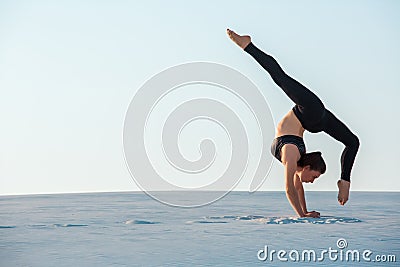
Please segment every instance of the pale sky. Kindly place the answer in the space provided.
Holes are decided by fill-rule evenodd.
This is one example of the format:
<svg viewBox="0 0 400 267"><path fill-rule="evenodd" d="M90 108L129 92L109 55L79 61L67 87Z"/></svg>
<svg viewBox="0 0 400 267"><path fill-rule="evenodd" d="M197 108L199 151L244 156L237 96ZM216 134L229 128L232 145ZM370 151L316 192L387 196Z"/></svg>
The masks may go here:
<svg viewBox="0 0 400 267"><path fill-rule="evenodd" d="M398 174L400 144L395 135L400 132L398 103L400 78L400 2L383 0L369 1L117 1L4 1L0 5L0 195L40 193L115 191L139 190L130 175L124 160L122 137L125 114L134 94L151 77L170 67L189 62L203 61L219 63L240 71L256 85L269 103L275 122L279 120L293 105L252 58L237 47L227 37L224 30L228 27L242 34L250 34L257 46L277 59L286 72L307 86L319 96L327 107L343 121L360 137L361 145L352 174L352 189L372 191L400 191L400 180ZM344 146L323 133L312 134L306 133L305 140L308 151L321 150L329 170L312 185L306 185L306 190L337 190L335 184L340 174L339 158ZM260 190L283 190L283 168L276 160L268 177ZM213 130L213 126L198 125L196 132L202 136ZM197 146L184 145L186 156L196 157ZM235 190L248 190L251 177L245 177ZM220 163L230 161L223 158Z"/></svg>

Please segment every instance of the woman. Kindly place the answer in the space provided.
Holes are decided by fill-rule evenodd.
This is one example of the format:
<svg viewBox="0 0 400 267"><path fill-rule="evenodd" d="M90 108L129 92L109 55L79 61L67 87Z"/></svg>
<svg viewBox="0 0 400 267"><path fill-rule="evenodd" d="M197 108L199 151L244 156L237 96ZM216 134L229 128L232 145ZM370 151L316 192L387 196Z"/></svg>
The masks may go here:
<svg viewBox="0 0 400 267"><path fill-rule="evenodd" d="M345 147L341 157L341 178L337 184L339 189L338 198L339 204L344 205L347 201L349 196L350 182L350 174L359 146L359 140L347 127L328 110L324 106L320 99L308 89L285 73L273 57L264 53L253 44L250 37L246 35L242 36L235 33L234 31L227 29L227 33L232 40L254 58L270 75L274 81L286 94L295 104L293 108L277 125L276 137L272 143L271 151L276 158L281 161L285 169L285 177L286 193L289 201L293 208L300 217L319 217L320 213L313 211L307 211L302 182L312 182L325 172L326 168L320 152L306 153L303 136L305 130L314 133L323 131L335 139L343 143Z"/></svg>

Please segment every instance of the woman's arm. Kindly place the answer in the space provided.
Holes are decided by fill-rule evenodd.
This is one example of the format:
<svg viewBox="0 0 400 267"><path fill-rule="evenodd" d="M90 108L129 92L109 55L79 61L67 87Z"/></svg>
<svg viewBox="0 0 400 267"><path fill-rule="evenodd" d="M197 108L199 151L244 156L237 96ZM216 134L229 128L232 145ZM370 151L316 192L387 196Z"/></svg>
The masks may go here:
<svg viewBox="0 0 400 267"><path fill-rule="evenodd" d="M302 185L302 183L299 176L296 173L294 180L294 184L296 189L298 193L299 200L302 210L305 215L305 217L312 217L317 218L315 217L320 217L320 213L315 211L308 212L305 199L304 189Z"/></svg>
<svg viewBox="0 0 400 267"><path fill-rule="evenodd" d="M299 176L297 175L295 175L294 181L294 185L297 191L301 207L304 213L307 213L307 209L304 192L304 187L303 189L302 183Z"/></svg>
<svg viewBox="0 0 400 267"><path fill-rule="evenodd" d="M297 169L297 162L300 157L300 154L297 147L292 144L287 144L282 147L281 153L281 157L285 170L285 178L286 194L290 204L295 211L300 217L304 217L305 214L300 203L298 193L295 187L294 183L295 173Z"/></svg>

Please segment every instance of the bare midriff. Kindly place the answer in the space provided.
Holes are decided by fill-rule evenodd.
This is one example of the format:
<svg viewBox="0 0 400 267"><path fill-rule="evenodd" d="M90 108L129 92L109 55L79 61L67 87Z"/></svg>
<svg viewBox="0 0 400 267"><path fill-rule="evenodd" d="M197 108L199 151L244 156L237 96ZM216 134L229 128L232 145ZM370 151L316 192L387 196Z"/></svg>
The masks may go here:
<svg viewBox="0 0 400 267"><path fill-rule="evenodd" d="M294 113L291 109L282 119L277 125L276 133L275 137L279 137L285 135L293 135L298 136L303 138L303 135L305 130L302 126L300 122Z"/></svg>

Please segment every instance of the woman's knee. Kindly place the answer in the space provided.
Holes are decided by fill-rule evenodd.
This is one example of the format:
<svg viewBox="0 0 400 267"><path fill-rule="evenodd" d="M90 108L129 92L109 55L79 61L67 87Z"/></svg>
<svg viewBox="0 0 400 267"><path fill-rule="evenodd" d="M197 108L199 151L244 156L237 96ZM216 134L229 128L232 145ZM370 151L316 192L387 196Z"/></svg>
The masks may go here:
<svg viewBox="0 0 400 267"><path fill-rule="evenodd" d="M349 146L355 150L357 151L358 150L360 145L360 141L358 137L357 136L353 134L350 141L347 145L348 146Z"/></svg>
<svg viewBox="0 0 400 267"><path fill-rule="evenodd" d="M289 78L284 72L276 71L270 73L271 77L275 83L287 93L286 90L288 84Z"/></svg>

